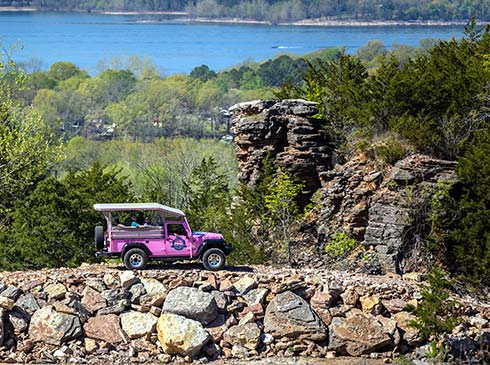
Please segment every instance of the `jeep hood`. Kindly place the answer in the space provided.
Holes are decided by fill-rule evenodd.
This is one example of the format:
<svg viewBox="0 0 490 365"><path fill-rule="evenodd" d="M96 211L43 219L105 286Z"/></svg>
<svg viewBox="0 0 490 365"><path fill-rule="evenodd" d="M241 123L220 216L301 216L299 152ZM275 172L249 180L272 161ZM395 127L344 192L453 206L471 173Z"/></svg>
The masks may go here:
<svg viewBox="0 0 490 365"><path fill-rule="evenodd" d="M192 232L193 237L200 238L207 240L220 240L224 239L222 235L217 233L209 232Z"/></svg>

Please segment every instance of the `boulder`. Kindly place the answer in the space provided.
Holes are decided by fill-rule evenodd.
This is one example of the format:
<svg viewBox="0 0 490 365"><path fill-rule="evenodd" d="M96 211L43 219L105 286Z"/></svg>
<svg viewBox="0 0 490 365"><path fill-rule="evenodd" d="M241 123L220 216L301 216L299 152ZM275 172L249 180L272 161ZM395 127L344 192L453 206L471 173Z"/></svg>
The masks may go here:
<svg viewBox="0 0 490 365"><path fill-rule="evenodd" d="M0 296L0 308L2 308L10 311L14 307L15 301L12 299L5 297Z"/></svg>
<svg viewBox="0 0 490 365"><path fill-rule="evenodd" d="M169 354L176 354L186 356L193 356L197 355L203 346L209 341L210 337L208 333L203 327L200 322L172 313L163 313L157 323L157 329L159 342L165 352Z"/></svg>
<svg viewBox="0 0 490 365"><path fill-rule="evenodd" d="M54 283L56 284L52 284L45 286L44 290L47 294L49 299L54 300L56 300L64 298L67 291L66 287L63 284L59 283Z"/></svg>
<svg viewBox="0 0 490 365"><path fill-rule="evenodd" d="M363 312L367 314L377 315L381 313L382 307L381 303L378 297L376 296L370 295L366 295L359 298L359 299L361 306Z"/></svg>
<svg viewBox="0 0 490 365"><path fill-rule="evenodd" d="M102 292L106 290L107 288L107 287L103 280L94 278L88 278L86 281L86 285L94 289L99 292Z"/></svg>
<svg viewBox="0 0 490 365"><path fill-rule="evenodd" d="M22 290L15 286L11 285L4 290L0 293L0 296L5 297L6 297L15 301L19 298L22 293Z"/></svg>
<svg viewBox="0 0 490 365"><path fill-rule="evenodd" d="M219 314L215 320L210 323L206 326L206 329L211 336L214 342L219 343L223 337L224 334L229 327L224 314Z"/></svg>
<svg viewBox="0 0 490 365"><path fill-rule="evenodd" d="M28 333L30 338L34 341L40 341L55 345L59 345L62 343L78 337L82 335L82 328L79 318L75 315L63 313L59 313L54 310L52 306L47 306L34 312L31 319Z"/></svg>
<svg viewBox="0 0 490 365"><path fill-rule="evenodd" d="M396 322L397 326L401 331L401 335L402 339L406 341L408 345L413 346L419 344L421 341L421 335L419 330L411 326L410 322L416 319L415 315L404 311L394 314L393 317Z"/></svg>
<svg viewBox="0 0 490 365"><path fill-rule="evenodd" d="M142 295L139 299L140 300L140 304L144 305L153 306L161 306L163 303L167 294L167 291L165 287L162 283L155 279L146 279L142 278L141 281L147 294Z"/></svg>
<svg viewBox="0 0 490 365"><path fill-rule="evenodd" d="M123 339L121 334L120 319L117 315L113 314L106 315L101 315L94 317L90 317L86 323L84 324L83 328L87 337L92 339L101 340L109 343L114 344L120 343Z"/></svg>
<svg viewBox="0 0 490 365"><path fill-rule="evenodd" d="M234 283L234 286L236 290L240 295L244 295L246 294L251 290L256 288L258 284L257 283L254 278L253 278L249 276L244 276Z"/></svg>
<svg viewBox="0 0 490 365"><path fill-rule="evenodd" d="M359 300L359 295L357 291L354 287L349 287L339 296L341 297L344 304L352 306L356 306L356 305Z"/></svg>
<svg viewBox="0 0 490 365"><path fill-rule="evenodd" d="M15 333L21 333L25 332L28 328L29 324L29 319L28 317L29 315L22 311L18 310L14 310L8 313L8 320L14 330Z"/></svg>
<svg viewBox="0 0 490 365"><path fill-rule="evenodd" d="M244 298L248 306L252 306L256 304L263 304L266 297L269 292L269 290L265 288L259 288L257 289L253 289L248 292L244 296Z"/></svg>
<svg viewBox="0 0 490 365"><path fill-rule="evenodd" d="M313 296L310 301L311 305L315 310L318 309L329 309L333 300L332 296L328 291L324 291L316 290L314 295Z"/></svg>
<svg viewBox="0 0 490 365"><path fill-rule="evenodd" d="M398 298L392 298L394 299L383 300L381 301L383 306L392 314L394 314L402 311L407 307L408 303L402 299Z"/></svg>
<svg viewBox="0 0 490 365"><path fill-rule="evenodd" d="M342 353L346 353L351 356L358 356L379 350L392 344L392 339L385 329L382 323L372 316L363 314L360 310L349 312L346 318L334 317L329 328L329 349Z"/></svg>
<svg viewBox="0 0 490 365"><path fill-rule="evenodd" d="M123 330L127 335L131 339L147 336L154 331L158 318L150 313L143 313L135 311L131 311L120 314L121 325Z"/></svg>
<svg viewBox="0 0 490 365"><path fill-rule="evenodd" d="M31 293L27 293L22 295L16 300L15 306L19 307L20 308L29 314L32 314L40 308L39 304L35 298Z"/></svg>
<svg viewBox="0 0 490 365"><path fill-rule="evenodd" d="M100 309L105 308L107 304L106 300L101 293L92 288L87 286L82 293L83 297L81 303L89 312L94 313Z"/></svg>
<svg viewBox="0 0 490 365"><path fill-rule="evenodd" d="M184 316L188 318L196 320L205 325L213 321L218 316L218 308L213 295L202 291L196 288L188 287L178 287L169 292L165 300L163 307L163 312L168 312Z"/></svg>
<svg viewBox="0 0 490 365"><path fill-rule="evenodd" d="M251 323L241 324L237 325L230 328L225 332L223 337L223 341L233 346L241 346L249 350L255 351L259 344L261 332L256 323L250 322Z"/></svg>
<svg viewBox="0 0 490 365"><path fill-rule="evenodd" d="M129 291L130 295L129 295L131 303L139 304L139 301L142 295L146 293L144 285L141 283L136 283L129 288Z"/></svg>
<svg viewBox="0 0 490 365"><path fill-rule="evenodd" d="M294 339L322 340L326 338L326 330L320 319L314 312L306 301L297 295L290 291L286 291L275 296L273 300L267 305L264 321L264 331L271 334L276 338L287 337Z"/></svg>
<svg viewBox="0 0 490 365"><path fill-rule="evenodd" d="M119 283L117 279L112 274L108 273L105 273L103 277L103 281L106 286L110 288L115 288L119 286Z"/></svg>
<svg viewBox="0 0 490 365"><path fill-rule="evenodd" d="M139 282L140 281L136 274L132 271L124 271L120 274L120 278L121 286L124 288L128 289L133 285Z"/></svg>

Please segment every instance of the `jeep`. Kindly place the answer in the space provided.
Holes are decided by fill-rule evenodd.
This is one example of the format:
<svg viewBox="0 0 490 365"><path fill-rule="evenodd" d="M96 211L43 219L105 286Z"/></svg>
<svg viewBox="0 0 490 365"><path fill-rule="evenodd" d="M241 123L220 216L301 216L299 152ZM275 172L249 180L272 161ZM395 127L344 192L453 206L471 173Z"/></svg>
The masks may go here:
<svg viewBox="0 0 490 365"><path fill-rule="evenodd" d="M214 271L222 269L226 261L225 256L231 253L232 245L226 243L222 235L217 233L203 232L192 232L185 215L181 210L156 203L113 203L109 204L94 204L94 209L101 212L106 219L107 225L105 232L103 226L95 227L96 257L120 257L128 270L141 270L145 268L149 261L157 260L162 261L200 260L206 269ZM128 222L122 224L121 217L126 219L131 218Z"/></svg>

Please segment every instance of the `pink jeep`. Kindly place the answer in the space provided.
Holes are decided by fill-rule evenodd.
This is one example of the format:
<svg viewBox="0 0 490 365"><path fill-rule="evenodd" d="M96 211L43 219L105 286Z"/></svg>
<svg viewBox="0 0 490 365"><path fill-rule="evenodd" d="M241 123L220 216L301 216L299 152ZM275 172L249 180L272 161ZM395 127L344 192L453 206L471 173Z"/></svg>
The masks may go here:
<svg viewBox="0 0 490 365"><path fill-rule="evenodd" d="M117 203L115 204L94 204L94 209L103 213L107 222L107 230L102 226L95 227L95 245L98 250L97 257L120 256L127 268L133 270L145 268L149 260L174 261L200 259L207 270L220 270L225 264L225 256L232 252L232 244L227 244L221 234L204 232L192 232L184 213L180 210L156 203ZM127 223L122 223L119 219L119 215L127 219Z"/></svg>

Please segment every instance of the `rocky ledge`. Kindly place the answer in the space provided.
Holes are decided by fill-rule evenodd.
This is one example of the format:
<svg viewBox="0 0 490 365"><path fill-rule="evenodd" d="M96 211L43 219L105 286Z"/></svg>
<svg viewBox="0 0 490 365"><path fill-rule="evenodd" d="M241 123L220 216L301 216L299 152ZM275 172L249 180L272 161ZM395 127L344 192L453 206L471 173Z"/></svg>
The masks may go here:
<svg viewBox="0 0 490 365"><path fill-rule="evenodd" d="M426 353L420 334L407 324L415 317L405 309L408 304L417 305L421 298L419 282L397 276L375 276L318 270L277 269L266 267L237 267L215 273L203 271L192 265L174 265L138 272L127 271L111 265L86 265L76 269L45 270L32 272L0 273L0 306L2 313L0 327L0 359L5 362L32 363L127 363L212 361L217 359L307 356L311 358L332 358L342 355L356 357L384 358L387 363L402 354L417 359ZM460 296L451 298L457 301L460 314L457 328L445 339L454 358L480 359L487 354L490 344L490 304ZM419 281L422 275L411 275Z"/></svg>

